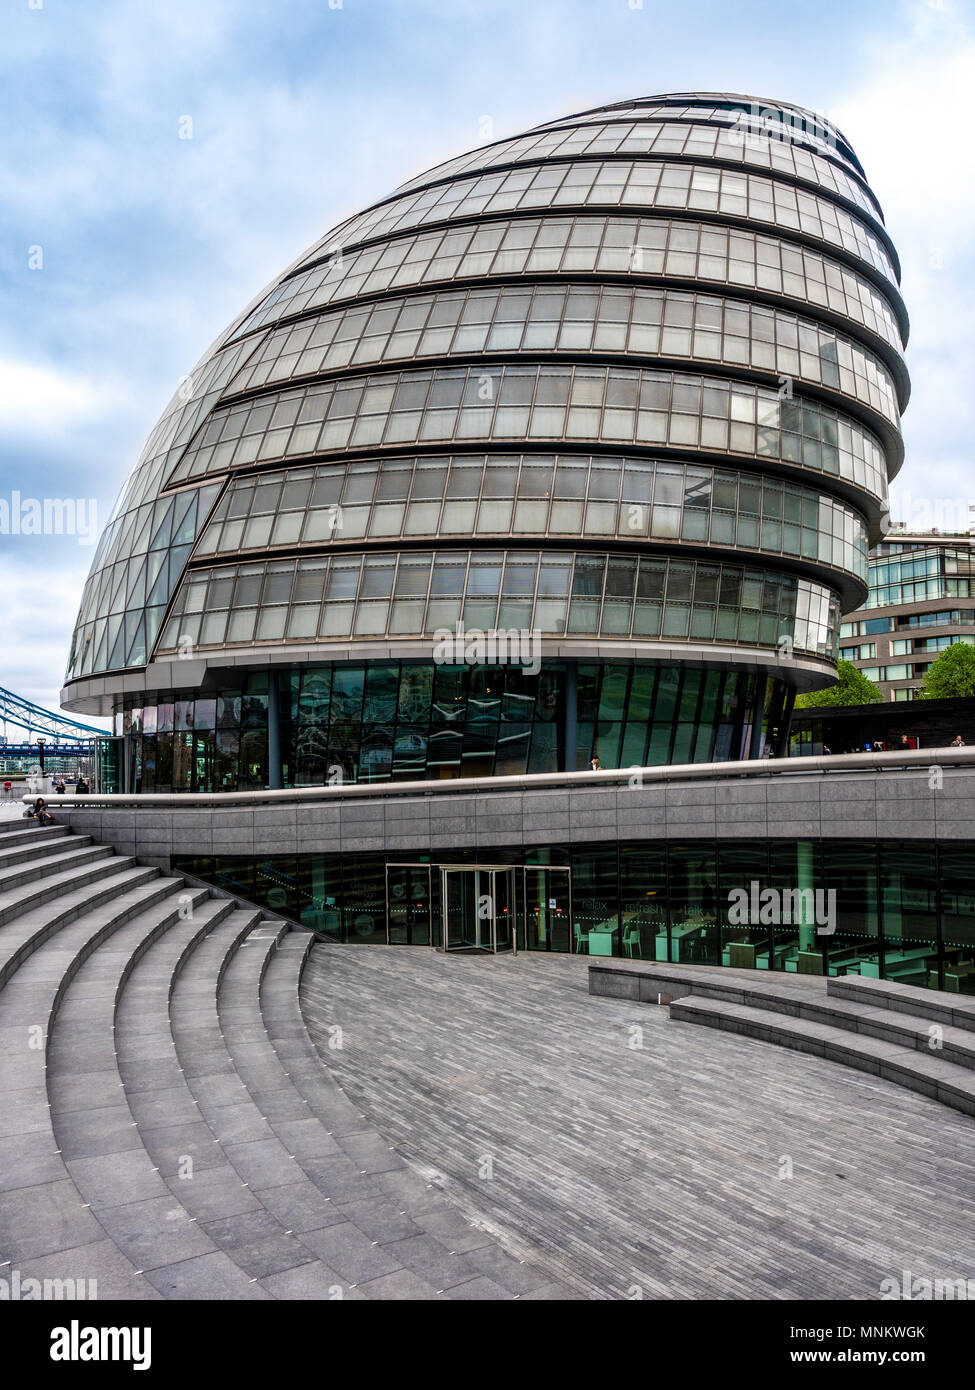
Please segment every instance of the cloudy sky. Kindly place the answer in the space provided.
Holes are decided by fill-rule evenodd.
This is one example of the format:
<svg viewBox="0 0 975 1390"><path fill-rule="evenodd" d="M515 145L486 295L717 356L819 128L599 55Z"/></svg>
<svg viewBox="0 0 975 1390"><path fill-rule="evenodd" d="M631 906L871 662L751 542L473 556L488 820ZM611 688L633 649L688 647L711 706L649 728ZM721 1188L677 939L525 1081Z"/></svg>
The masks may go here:
<svg viewBox="0 0 975 1390"><path fill-rule="evenodd" d="M6 0L0 20L0 90L6 107L0 129L0 516L12 497L93 499L101 522L175 384L240 308L324 230L424 168L481 142L489 119L494 139L600 102L667 91L729 90L794 101L833 118L854 141L903 261L903 291L912 319L913 398L905 418L907 460L895 493L914 514L975 499L972 436L975 371L975 176L971 108L975 79L975 14L971 5L944 0L736 0L434 0L17 0ZM0 685L56 708L76 607L93 548L76 537L0 535L0 587L4 616Z"/></svg>

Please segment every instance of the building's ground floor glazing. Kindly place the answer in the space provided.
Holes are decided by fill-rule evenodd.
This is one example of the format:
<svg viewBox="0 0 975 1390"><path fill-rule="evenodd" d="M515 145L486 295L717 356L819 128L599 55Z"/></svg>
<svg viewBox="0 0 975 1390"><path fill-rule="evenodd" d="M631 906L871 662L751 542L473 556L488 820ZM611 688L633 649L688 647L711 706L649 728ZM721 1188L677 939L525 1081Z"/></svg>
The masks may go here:
<svg viewBox="0 0 975 1390"><path fill-rule="evenodd" d="M855 974L975 995L975 843L784 840L704 840L679 843L628 842L429 853L174 857L172 869L193 875L314 929L332 941L435 946L448 949L557 952L831 975Z"/></svg>
<svg viewBox="0 0 975 1390"><path fill-rule="evenodd" d="M688 664L645 665L623 662L541 662L535 673L521 666L447 665L432 662L318 663L277 672L251 671L239 688L157 698L116 715L116 732L124 741L127 792L226 791L325 784L544 773L584 769L595 754L605 768L735 760L781 753L793 694L786 682L749 671L706 669Z"/></svg>

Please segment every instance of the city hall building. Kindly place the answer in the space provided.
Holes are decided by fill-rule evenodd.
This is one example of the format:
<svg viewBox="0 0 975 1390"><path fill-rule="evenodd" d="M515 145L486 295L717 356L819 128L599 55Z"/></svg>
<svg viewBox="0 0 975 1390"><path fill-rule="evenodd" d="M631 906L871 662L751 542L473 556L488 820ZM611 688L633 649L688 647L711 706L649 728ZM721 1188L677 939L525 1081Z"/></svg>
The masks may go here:
<svg viewBox="0 0 975 1390"><path fill-rule="evenodd" d="M784 753L795 693L830 683L842 618L867 600L867 549L880 540L889 482L904 461L899 419L910 389L902 354L908 330L896 252L856 154L836 126L800 108L728 94L686 93L629 101L566 116L433 167L324 235L229 326L173 398L124 486L83 591L62 700L68 710L113 716L120 749L118 780L124 792L227 791L401 783L561 772L756 759ZM826 959L807 927L781 936L729 926L715 848L651 845L638 833L602 847L511 842L489 858L445 832L443 842L408 863L402 854L187 854L175 860L338 938L485 945L471 905L483 887L498 906L491 941L555 949L821 970ZM839 846L794 840L742 844L737 868L804 888L819 884ZM914 874L905 894L924 894L929 870L875 850L844 951L883 959L883 869ZM929 932L912 972L923 983L947 961L936 905Z"/></svg>

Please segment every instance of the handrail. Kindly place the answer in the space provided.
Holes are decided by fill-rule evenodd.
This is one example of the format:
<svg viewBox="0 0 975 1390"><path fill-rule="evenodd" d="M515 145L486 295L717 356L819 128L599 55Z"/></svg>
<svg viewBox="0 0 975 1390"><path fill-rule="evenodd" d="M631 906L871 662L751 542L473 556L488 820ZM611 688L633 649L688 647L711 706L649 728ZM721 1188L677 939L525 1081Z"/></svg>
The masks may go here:
<svg viewBox="0 0 975 1390"><path fill-rule="evenodd" d="M624 783L642 786L657 783L739 778L801 777L816 774L850 774L858 772L975 765L975 747L946 748L766 759L568 772L400 782L350 783L322 786L248 791L193 793L93 793L44 796L50 807L95 806L108 808L219 807L342 801L354 799L543 790L583 785L593 787ZM21 800L31 804L37 797L28 793Z"/></svg>

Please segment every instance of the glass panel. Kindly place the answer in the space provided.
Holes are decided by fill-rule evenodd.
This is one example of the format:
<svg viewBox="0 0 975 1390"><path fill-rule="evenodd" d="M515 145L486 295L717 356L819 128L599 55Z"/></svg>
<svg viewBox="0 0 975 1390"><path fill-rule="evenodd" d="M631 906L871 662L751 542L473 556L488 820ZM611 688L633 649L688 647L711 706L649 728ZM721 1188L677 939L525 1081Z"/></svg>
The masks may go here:
<svg viewBox="0 0 975 1390"><path fill-rule="evenodd" d="M390 944L429 945L431 941L431 871L429 866L390 864L387 868L387 939Z"/></svg>
<svg viewBox="0 0 975 1390"><path fill-rule="evenodd" d="M975 853L971 846L941 846L938 851L940 874L940 891L944 968L944 990L957 993L975 994Z"/></svg>
<svg viewBox="0 0 975 1390"><path fill-rule="evenodd" d="M768 874L767 851L764 845L730 843L718 845L721 964L739 968L769 969L773 942L771 928L776 914L776 901L768 891Z"/></svg>
<svg viewBox="0 0 975 1390"><path fill-rule="evenodd" d="M529 950L568 952L570 948L570 871L566 868L553 868L530 865L524 869L525 899L525 943Z"/></svg>
<svg viewBox="0 0 975 1390"><path fill-rule="evenodd" d="M614 846L588 852L572 852L573 951L577 953L611 956L621 954L616 851Z"/></svg>
<svg viewBox="0 0 975 1390"><path fill-rule="evenodd" d="M668 961L666 850L663 845L621 845L620 850L620 900L621 952L624 957Z"/></svg>
<svg viewBox="0 0 975 1390"><path fill-rule="evenodd" d="M816 894L814 921L817 938L825 948L828 975L862 974L880 976L876 851L874 846L836 844L828 840L823 845L823 892Z"/></svg>
<svg viewBox="0 0 975 1390"><path fill-rule="evenodd" d="M937 877L935 846L924 844L881 844L880 849L881 905L884 942L883 977L919 987L938 988ZM963 953L953 948L950 955L946 951L944 987L950 989L955 982L960 983L966 973L960 969ZM862 962L859 974L868 975L873 972ZM954 977L951 985L946 978L949 972Z"/></svg>
<svg viewBox="0 0 975 1390"><path fill-rule="evenodd" d="M717 889L715 851L712 846L670 846L670 870L671 961L703 964L720 964L720 948L717 921Z"/></svg>
<svg viewBox="0 0 975 1390"><path fill-rule="evenodd" d="M822 944L827 938L816 934L816 890L822 888L819 847L812 841L785 843L772 841L769 846L770 864L770 886L778 891L782 907L779 921L772 924L772 968L792 973L823 974Z"/></svg>

